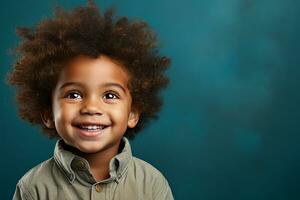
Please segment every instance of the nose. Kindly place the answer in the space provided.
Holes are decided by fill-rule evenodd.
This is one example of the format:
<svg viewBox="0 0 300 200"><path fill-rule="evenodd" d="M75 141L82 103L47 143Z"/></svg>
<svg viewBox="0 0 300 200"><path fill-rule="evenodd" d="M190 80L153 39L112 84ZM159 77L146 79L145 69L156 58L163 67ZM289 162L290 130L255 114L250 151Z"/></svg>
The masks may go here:
<svg viewBox="0 0 300 200"><path fill-rule="evenodd" d="M84 115L102 115L103 112L101 108L101 102L99 98L95 97L89 97L91 98L86 98L83 103L80 110L80 113Z"/></svg>

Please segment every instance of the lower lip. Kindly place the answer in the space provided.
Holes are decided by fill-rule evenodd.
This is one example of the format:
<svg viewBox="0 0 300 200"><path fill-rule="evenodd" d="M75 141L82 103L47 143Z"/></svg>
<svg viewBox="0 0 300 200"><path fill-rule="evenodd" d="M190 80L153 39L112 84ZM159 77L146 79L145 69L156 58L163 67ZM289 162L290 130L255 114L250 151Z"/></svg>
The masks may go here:
<svg viewBox="0 0 300 200"><path fill-rule="evenodd" d="M76 128L78 132L80 134L78 135L84 138L90 138L92 139L97 137L103 134L103 133L107 127L103 129L99 130L88 131L83 129L81 129L77 127Z"/></svg>

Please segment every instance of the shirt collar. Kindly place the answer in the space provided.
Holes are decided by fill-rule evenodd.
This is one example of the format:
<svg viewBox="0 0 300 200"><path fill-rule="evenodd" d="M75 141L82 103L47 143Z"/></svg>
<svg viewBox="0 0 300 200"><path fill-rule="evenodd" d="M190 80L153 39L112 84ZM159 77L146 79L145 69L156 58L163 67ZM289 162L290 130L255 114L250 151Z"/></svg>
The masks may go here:
<svg viewBox="0 0 300 200"><path fill-rule="evenodd" d="M120 144L120 153L119 153L111 159L109 166L110 179L114 179L118 182L126 172L129 162L132 158L131 146L127 138L123 137ZM56 163L61 169L64 173L70 182L73 183L75 179L75 173L71 167L72 161L80 159L81 160L85 160L87 164L88 163L85 159L65 149L64 149L63 145L64 141L62 139L58 140L55 146L54 153L54 159Z"/></svg>

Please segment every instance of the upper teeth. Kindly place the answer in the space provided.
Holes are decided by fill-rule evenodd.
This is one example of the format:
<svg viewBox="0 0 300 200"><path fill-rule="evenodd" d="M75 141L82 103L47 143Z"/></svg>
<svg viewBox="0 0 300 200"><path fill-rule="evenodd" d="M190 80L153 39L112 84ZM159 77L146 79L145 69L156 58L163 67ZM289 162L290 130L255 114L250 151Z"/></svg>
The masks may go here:
<svg viewBox="0 0 300 200"><path fill-rule="evenodd" d="M95 125L82 125L79 127L90 130L103 129L103 126Z"/></svg>

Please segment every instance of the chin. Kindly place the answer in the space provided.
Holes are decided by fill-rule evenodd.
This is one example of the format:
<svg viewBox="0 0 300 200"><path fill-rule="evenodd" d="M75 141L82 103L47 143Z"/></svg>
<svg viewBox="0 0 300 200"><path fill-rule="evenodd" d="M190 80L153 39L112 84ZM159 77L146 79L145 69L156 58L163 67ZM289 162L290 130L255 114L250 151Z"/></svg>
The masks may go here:
<svg viewBox="0 0 300 200"><path fill-rule="evenodd" d="M96 153L102 150L101 149L101 148L95 146L94 148L93 146L83 147L82 146L78 148L81 152L86 153Z"/></svg>

